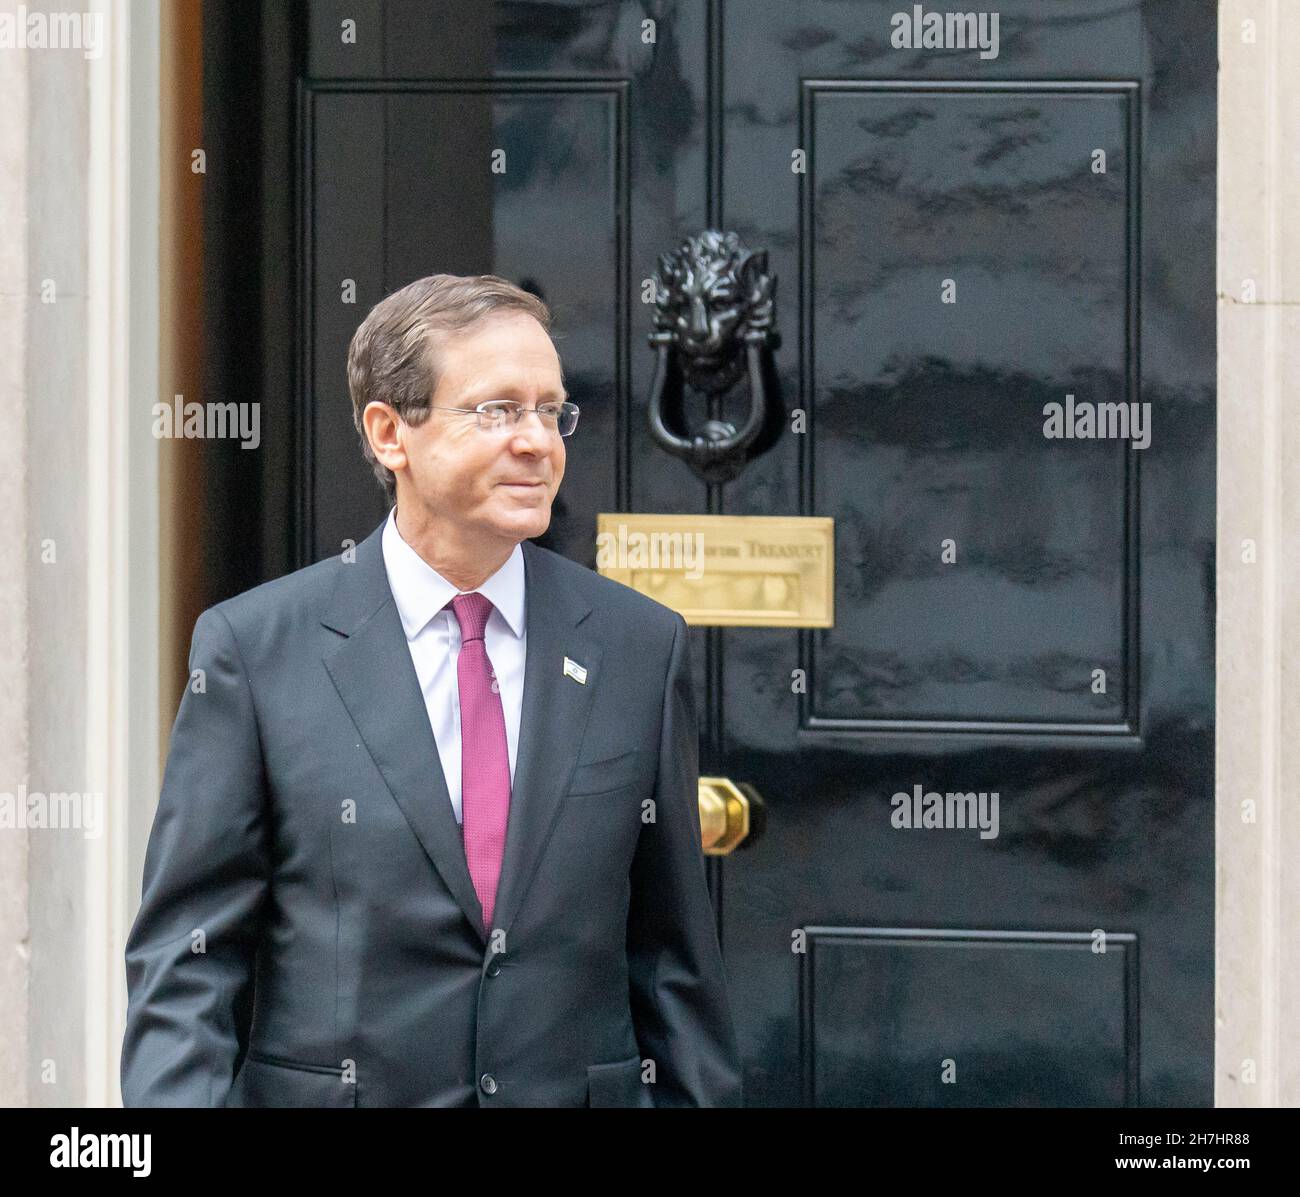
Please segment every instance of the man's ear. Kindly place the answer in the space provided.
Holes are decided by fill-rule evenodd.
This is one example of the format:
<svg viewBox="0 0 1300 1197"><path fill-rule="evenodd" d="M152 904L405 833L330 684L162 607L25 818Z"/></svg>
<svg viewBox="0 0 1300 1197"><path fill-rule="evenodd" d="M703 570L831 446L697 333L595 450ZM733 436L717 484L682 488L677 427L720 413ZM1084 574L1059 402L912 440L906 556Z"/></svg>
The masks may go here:
<svg viewBox="0 0 1300 1197"><path fill-rule="evenodd" d="M388 404L378 400L369 402L363 412L362 421L364 430L372 450L380 463L394 473L408 464L401 438L402 421L396 410Z"/></svg>

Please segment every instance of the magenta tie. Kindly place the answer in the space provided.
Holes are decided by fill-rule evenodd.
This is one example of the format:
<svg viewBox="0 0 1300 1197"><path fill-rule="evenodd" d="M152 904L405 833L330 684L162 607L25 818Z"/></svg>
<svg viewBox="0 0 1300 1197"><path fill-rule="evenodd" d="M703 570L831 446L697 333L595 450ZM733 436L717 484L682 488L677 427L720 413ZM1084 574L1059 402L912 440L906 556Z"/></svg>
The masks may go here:
<svg viewBox="0 0 1300 1197"><path fill-rule="evenodd" d="M490 931L503 857L511 793L511 782L504 714L498 686L486 651L484 632L493 604L483 595L477 592L455 596L450 602L463 635L457 665L462 747L462 816L463 838L470 875L483 909L484 926Z"/></svg>

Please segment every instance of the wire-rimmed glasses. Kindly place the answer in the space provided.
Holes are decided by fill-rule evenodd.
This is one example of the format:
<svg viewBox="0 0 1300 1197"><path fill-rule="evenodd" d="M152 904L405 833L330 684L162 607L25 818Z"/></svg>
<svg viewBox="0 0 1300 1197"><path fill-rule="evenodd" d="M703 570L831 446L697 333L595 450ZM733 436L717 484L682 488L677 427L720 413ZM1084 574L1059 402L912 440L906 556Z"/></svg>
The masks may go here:
<svg viewBox="0 0 1300 1197"><path fill-rule="evenodd" d="M577 405L567 402L545 402L534 408L528 408L513 400L490 400L479 404L473 408L437 407L433 409L464 414L476 414L479 429L489 432L501 432L517 427L525 412L536 411L544 427L557 430L562 437L570 436L576 427L580 410Z"/></svg>

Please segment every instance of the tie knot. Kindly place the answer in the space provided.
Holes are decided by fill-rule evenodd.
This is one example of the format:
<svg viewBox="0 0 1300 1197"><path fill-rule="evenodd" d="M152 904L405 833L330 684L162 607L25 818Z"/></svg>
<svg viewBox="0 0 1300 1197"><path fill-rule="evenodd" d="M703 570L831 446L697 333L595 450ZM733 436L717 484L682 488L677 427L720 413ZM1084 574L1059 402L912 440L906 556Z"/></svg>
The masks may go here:
<svg viewBox="0 0 1300 1197"><path fill-rule="evenodd" d="M489 615L492 609L492 602L479 592L455 595L450 603L459 624L463 642L484 639L484 632Z"/></svg>

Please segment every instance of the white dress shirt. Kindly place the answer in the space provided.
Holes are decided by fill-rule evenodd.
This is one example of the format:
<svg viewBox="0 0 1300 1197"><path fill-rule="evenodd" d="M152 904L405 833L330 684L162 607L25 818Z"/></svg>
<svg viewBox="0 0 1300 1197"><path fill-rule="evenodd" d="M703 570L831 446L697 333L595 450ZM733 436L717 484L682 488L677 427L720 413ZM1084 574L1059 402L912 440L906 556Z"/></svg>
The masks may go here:
<svg viewBox="0 0 1300 1197"><path fill-rule="evenodd" d="M382 548L387 576L403 626L435 739L456 820L462 822L461 734L457 661L461 645L460 625L452 609L441 610L460 590L426 563L398 532L394 505L382 533ZM502 566L476 589L493 603L484 634L487 655L497 679L503 709L512 784L515 770L526 658L525 571L522 548L518 544Z"/></svg>

